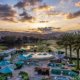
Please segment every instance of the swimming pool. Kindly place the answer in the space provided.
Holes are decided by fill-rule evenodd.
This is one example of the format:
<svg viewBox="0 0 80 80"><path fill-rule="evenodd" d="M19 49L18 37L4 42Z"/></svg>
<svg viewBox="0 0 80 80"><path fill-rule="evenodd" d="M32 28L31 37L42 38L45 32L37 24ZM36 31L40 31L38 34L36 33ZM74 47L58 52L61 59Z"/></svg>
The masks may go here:
<svg viewBox="0 0 80 80"><path fill-rule="evenodd" d="M53 76L51 80L70 80L68 77L60 76Z"/></svg>
<svg viewBox="0 0 80 80"><path fill-rule="evenodd" d="M30 55L31 57L31 59L47 59L55 57L53 55L48 53L44 53L38 52L39 53L34 53L24 54L25 58L26 57Z"/></svg>
<svg viewBox="0 0 80 80"><path fill-rule="evenodd" d="M33 55L32 58L33 59L46 59L53 58L53 55L48 53L37 53Z"/></svg>

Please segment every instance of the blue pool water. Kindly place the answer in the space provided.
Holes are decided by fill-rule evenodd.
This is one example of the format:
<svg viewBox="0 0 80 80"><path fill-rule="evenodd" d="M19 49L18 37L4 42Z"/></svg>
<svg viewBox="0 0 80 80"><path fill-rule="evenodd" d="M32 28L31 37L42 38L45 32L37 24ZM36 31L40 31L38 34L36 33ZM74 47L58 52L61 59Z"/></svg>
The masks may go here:
<svg viewBox="0 0 80 80"><path fill-rule="evenodd" d="M56 76L52 77L52 80L71 80L69 78L61 76Z"/></svg>

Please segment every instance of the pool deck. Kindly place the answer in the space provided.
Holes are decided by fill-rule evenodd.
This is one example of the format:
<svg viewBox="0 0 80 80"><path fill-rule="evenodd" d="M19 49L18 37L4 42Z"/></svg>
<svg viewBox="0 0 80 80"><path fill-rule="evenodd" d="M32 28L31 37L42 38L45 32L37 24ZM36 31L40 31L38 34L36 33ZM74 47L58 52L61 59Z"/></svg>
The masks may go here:
<svg viewBox="0 0 80 80"><path fill-rule="evenodd" d="M17 70L16 69L13 73L13 78L12 76L11 80L20 80L18 79L19 75L18 75L20 71L24 71L28 73L30 78L30 80L34 80L32 79L35 78L37 79L43 77L43 76L36 75L35 71L34 70L35 66L32 66L24 65L21 69ZM39 66L43 67L47 67L47 65L48 61L45 61L37 63L39 64Z"/></svg>

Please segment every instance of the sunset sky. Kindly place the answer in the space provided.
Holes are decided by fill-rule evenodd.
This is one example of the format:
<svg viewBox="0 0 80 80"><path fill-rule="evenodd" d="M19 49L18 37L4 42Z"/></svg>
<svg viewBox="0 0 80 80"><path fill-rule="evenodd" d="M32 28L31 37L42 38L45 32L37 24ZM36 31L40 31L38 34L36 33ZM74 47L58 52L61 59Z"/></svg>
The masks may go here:
<svg viewBox="0 0 80 80"><path fill-rule="evenodd" d="M19 31L27 31L29 29L41 28L48 27L52 27L54 31L55 30L58 31L75 30L79 30L80 28L80 0L0 0L0 30L4 30Z"/></svg>

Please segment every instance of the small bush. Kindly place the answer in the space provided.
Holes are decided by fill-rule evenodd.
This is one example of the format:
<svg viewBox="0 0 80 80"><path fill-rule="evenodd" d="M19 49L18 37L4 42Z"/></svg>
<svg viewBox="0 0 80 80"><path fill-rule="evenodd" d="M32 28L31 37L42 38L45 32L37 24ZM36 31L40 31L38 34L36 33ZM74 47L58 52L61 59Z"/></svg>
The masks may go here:
<svg viewBox="0 0 80 80"><path fill-rule="evenodd" d="M16 64L16 69L21 69L23 65L21 64Z"/></svg>
<svg viewBox="0 0 80 80"><path fill-rule="evenodd" d="M24 72L22 71L18 74L21 75L23 80L29 80L29 77L27 72Z"/></svg>
<svg viewBox="0 0 80 80"><path fill-rule="evenodd" d="M74 80L80 80L80 76L78 76L73 79Z"/></svg>

